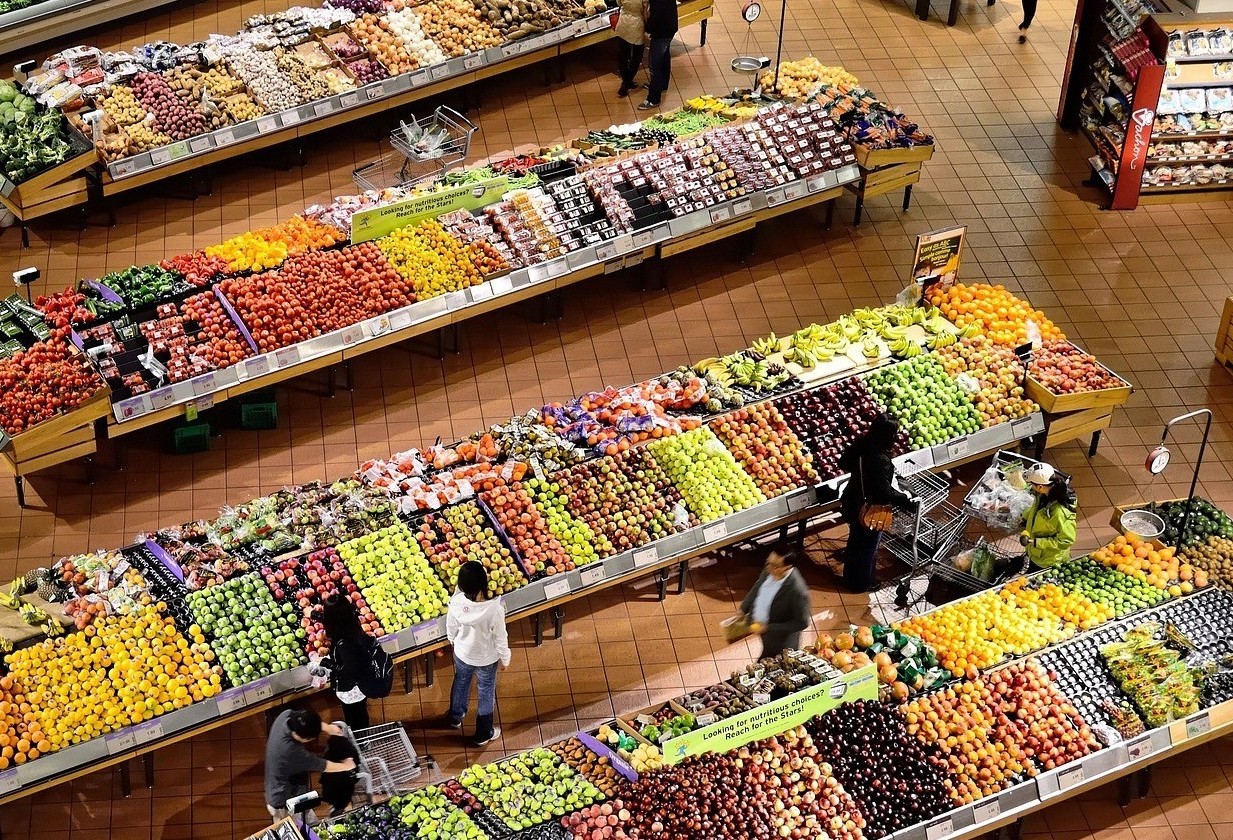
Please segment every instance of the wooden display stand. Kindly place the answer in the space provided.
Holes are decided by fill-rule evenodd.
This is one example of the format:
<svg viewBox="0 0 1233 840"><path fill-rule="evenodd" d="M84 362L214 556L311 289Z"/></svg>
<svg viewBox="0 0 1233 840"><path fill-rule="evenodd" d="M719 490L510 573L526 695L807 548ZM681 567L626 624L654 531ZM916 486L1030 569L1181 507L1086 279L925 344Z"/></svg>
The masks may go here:
<svg viewBox="0 0 1233 840"><path fill-rule="evenodd" d="M865 200L902 189L904 193L902 208L905 213L910 207L912 186L920 180L922 164L934 155L935 146L931 144L903 148L873 149L858 145L854 146L857 161L861 174L860 181L847 187L857 198L854 220L855 226L861 223Z"/></svg>
<svg viewBox="0 0 1233 840"><path fill-rule="evenodd" d="M1218 330L1215 343L1215 355L1218 362L1227 367L1233 368L1233 295L1226 299L1220 324Z"/></svg>
<svg viewBox="0 0 1233 840"><path fill-rule="evenodd" d="M70 129L74 142L87 147L84 151L20 184L13 184L0 175L0 203L20 221L23 246L28 247L29 243L27 222L63 210L84 205L88 198L89 183L83 172L92 168L98 161L98 155L91 142Z"/></svg>
<svg viewBox="0 0 1233 840"><path fill-rule="evenodd" d="M19 506L25 507L24 480L25 475L77 459L93 455L98 450L94 422L108 416L111 410L110 390L103 388L87 401L72 411L56 416L13 438L5 449L0 450L0 461L14 476Z"/></svg>

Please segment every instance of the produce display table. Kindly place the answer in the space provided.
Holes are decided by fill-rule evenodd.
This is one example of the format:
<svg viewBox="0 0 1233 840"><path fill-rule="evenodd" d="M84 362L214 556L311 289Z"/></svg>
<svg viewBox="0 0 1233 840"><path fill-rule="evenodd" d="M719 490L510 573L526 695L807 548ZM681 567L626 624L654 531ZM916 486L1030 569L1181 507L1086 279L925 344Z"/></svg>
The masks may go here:
<svg viewBox="0 0 1233 840"><path fill-rule="evenodd" d="M1055 394L1028 374L1025 390L1028 397L1039 404L1045 413L1046 433L1037 443L1037 460L1041 458L1045 449L1090 435L1089 457L1094 457L1097 451L1102 431L1111 425L1113 410L1126 403L1134 389L1127 381L1122 387L1067 394ZM1104 368L1111 377L1121 378Z"/></svg>
<svg viewBox="0 0 1233 840"><path fill-rule="evenodd" d="M1225 302L1215 342L1215 355L1218 362L1223 365L1233 367L1233 296L1229 296Z"/></svg>
<svg viewBox="0 0 1233 840"><path fill-rule="evenodd" d="M24 476L68 462L92 456L97 450L96 422L110 415L110 393L105 388L76 410L52 418L25 432L9 439L6 446L0 446L0 463L14 476L19 506L25 507Z"/></svg>
<svg viewBox="0 0 1233 840"><path fill-rule="evenodd" d="M854 214L854 225L860 225L866 199L903 189L903 198L902 208L905 213L910 207L912 186L920 181L922 164L931 159L935 149L934 145L915 146L906 148L872 149L857 145L856 150L861 176L858 182L846 188L858 197Z"/></svg>
<svg viewBox="0 0 1233 840"><path fill-rule="evenodd" d="M0 205L19 219L23 245L29 246L27 222L56 212L85 205L88 199L95 167L98 159L92 143L76 131L70 131L69 136L80 153L19 184L14 184L0 173Z"/></svg>

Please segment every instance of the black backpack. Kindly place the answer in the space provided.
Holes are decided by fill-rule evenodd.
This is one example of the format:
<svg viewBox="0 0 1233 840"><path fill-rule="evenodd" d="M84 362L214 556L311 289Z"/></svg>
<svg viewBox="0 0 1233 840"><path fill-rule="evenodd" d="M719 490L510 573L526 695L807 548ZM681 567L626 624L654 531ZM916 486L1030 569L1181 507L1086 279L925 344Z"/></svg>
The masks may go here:
<svg viewBox="0 0 1233 840"><path fill-rule="evenodd" d="M366 665L356 683L364 693L365 698L377 699L390 696L393 685L393 661L382 646L374 639L370 639L369 650Z"/></svg>

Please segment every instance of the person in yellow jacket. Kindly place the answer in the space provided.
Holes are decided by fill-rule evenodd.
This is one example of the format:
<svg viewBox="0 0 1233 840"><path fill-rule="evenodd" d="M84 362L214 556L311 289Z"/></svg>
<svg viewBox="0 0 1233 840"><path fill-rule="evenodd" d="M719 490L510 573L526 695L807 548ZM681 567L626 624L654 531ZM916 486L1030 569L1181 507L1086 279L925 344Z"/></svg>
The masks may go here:
<svg viewBox="0 0 1233 840"><path fill-rule="evenodd" d="M1070 550L1076 539L1076 501L1066 477L1047 464L1042 463L1030 468L1025 477L1036 497L1023 516L1020 540L1034 568L1047 568L1070 558Z"/></svg>

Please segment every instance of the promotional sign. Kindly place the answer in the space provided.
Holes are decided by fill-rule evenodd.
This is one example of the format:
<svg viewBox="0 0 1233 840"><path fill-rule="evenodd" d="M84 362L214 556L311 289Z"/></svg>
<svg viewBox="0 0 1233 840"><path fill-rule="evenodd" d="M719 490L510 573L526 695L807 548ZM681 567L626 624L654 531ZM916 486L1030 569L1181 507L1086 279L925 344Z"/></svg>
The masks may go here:
<svg viewBox="0 0 1233 840"><path fill-rule="evenodd" d="M664 742L661 747L665 761L673 765L688 756L711 752L724 752L764 738L779 734L848 702L877 699L878 689L876 667L871 664L840 677L782 698Z"/></svg>
<svg viewBox="0 0 1233 840"><path fill-rule="evenodd" d="M1131 114L1127 128L1111 197L1110 209L1134 209L1137 205L1160 94L1164 81L1164 65L1155 65L1141 68L1131 104Z"/></svg>
<svg viewBox="0 0 1233 840"><path fill-rule="evenodd" d="M918 235L911 280L921 284L925 278L937 278L933 282L941 283L943 287L948 287L956 281L961 259L963 245L967 226L957 226Z"/></svg>
<svg viewBox="0 0 1233 840"><path fill-rule="evenodd" d="M426 218L432 218L459 209L475 210L498 201L509 188L509 181L505 175L458 187L415 197L356 213L351 220L351 242L356 244L385 236L396 230Z"/></svg>

